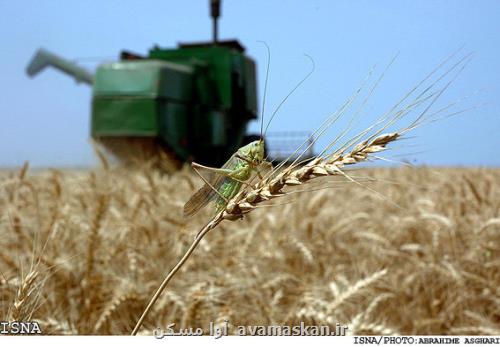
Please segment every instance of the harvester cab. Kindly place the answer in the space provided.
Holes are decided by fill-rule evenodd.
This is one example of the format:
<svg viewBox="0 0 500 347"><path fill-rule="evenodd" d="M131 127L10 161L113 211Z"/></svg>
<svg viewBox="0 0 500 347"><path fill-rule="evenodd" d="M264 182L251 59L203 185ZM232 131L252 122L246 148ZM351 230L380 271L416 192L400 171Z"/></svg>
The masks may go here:
<svg viewBox="0 0 500 347"><path fill-rule="evenodd" d="M124 162L131 162L159 156L180 163L193 160L206 165L219 166L246 141L254 137L246 134L247 123L257 116L256 68L254 60L245 55L245 48L236 40L222 41L218 39L217 21L220 14L220 0L211 0L211 11L213 22L213 40L209 42L180 44L176 49L153 47L145 57L123 50L118 62L100 64L94 74L42 48L37 52L27 68L28 75L33 76L49 65L74 77L77 81L92 85L91 137Z"/></svg>

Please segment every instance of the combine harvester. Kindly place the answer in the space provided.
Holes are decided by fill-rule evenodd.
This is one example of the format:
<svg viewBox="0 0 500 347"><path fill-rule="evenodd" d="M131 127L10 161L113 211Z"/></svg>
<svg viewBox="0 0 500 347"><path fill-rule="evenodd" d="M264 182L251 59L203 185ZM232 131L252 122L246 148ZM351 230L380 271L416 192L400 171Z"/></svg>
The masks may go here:
<svg viewBox="0 0 500 347"><path fill-rule="evenodd" d="M95 74L44 49L37 51L27 68L27 75L34 76L46 67L50 66L74 77L78 81L93 87L91 123L91 137L124 163L133 164L151 161L167 171L175 170L184 162L196 161L202 164L219 167L242 145L260 137L246 133L247 125L250 120L257 118L256 66L254 60L245 54L245 48L236 40L218 41L218 21L220 14L220 0L211 0L211 14L213 22L213 40L208 42L181 44L175 49L152 48L146 57L122 50L120 61L99 65Z"/></svg>

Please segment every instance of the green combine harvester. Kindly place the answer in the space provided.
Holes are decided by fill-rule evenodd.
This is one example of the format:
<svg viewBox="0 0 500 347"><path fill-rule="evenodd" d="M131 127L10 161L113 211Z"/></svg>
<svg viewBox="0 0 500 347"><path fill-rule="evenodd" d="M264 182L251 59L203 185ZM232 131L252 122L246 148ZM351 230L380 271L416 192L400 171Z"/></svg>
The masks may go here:
<svg viewBox="0 0 500 347"><path fill-rule="evenodd" d="M183 162L193 161L212 166L219 166L242 145L256 139L259 135L247 135L246 130L248 122L257 117L256 64L245 52L245 48L237 41L218 41L217 22L220 12L220 0L211 0L211 12L213 23L213 38L211 42L180 44L178 48L169 49L153 47L145 57L125 51L122 52L120 61L100 65L93 74L71 62L42 49L38 50L27 68L28 75L33 76L49 65L74 77L77 81L91 85L93 89L91 123L91 137L122 161L129 163L157 158L162 165L177 166Z"/></svg>

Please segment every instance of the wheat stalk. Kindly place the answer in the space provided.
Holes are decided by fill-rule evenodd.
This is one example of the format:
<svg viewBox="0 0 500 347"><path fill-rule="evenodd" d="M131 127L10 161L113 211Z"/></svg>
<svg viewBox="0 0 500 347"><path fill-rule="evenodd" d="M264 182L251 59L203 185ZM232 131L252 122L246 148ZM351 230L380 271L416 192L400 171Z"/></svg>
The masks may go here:
<svg viewBox="0 0 500 347"><path fill-rule="evenodd" d="M293 187L307 183L316 177L332 176L343 174L342 167L358 163L367 160L370 154L383 151L389 143L399 138L399 133L392 133L379 136L369 142L363 141L356 145L346 156L339 152L326 159L318 157L302 167L296 167L289 169L285 169L275 177L270 176L261 180L251 190L244 190L228 203L225 209L214 216L200 231L192 244L185 254L160 285L133 329L132 335L136 335L142 325L145 318L171 279L187 260L205 235L224 220L233 221L242 218L244 214L251 212L261 203L286 195L283 189L288 186Z"/></svg>
<svg viewBox="0 0 500 347"><path fill-rule="evenodd" d="M345 136L349 129L339 134L320 154L302 167L297 159L287 169L281 164L249 188L243 190L227 203L225 209L216 214L199 232L190 247L176 265L167 275L151 299L132 331L132 335L136 335L141 327L144 320L172 278L187 260L205 235L225 220L234 221L240 219L257 208L265 206L265 202L291 194L286 188L294 189L298 186L307 185L317 177L331 177L340 175L357 184L361 184L346 173L344 169L349 166L357 164L373 159L381 159L375 155L386 150L388 145L400 139L404 134L422 124L425 120L429 120L428 111L435 102L450 85L454 78L441 89L434 91L433 87L446 76L457 68L459 73L469 61L467 55L433 81L429 82L429 86L412 101L403 107L399 106L437 71L442 64L407 93L401 100L370 127L349 140L338 150L330 154L326 154L333 145ZM424 111L407 127L394 132L381 133L394 124L402 118L420 107L424 107ZM323 124L314 134L319 136L323 134L333 122L343 115L358 95L361 88L354 95L338 112L327 118ZM386 270L375 273L375 280L384 275ZM450 105L435 112L432 116L448 109ZM310 148L306 147L300 154L299 158ZM378 85L379 79L370 93ZM381 127L373 133L377 126ZM302 146L297 149L298 153Z"/></svg>

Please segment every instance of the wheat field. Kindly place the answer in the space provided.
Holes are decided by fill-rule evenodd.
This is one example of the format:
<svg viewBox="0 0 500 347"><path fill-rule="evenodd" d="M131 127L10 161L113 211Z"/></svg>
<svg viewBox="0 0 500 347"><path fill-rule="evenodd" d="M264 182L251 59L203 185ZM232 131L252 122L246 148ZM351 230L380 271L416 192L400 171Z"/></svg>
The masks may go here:
<svg viewBox="0 0 500 347"><path fill-rule="evenodd" d="M273 206L262 206L238 221L225 221L207 235L186 264L171 282L146 320L140 334L151 334L156 327L201 328L207 333L210 322L219 323L227 319L231 327L242 325L294 325L300 322L310 325L347 325L349 334L500 334L500 170L481 168L374 168L355 171L356 177L370 177L363 186L338 179L320 180L319 187L330 187L292 195ZM213 212L209 207L188 221L182 218L182 206L201 183L187 168L169 176L150 169L103 168L86 171L54 170L30 171L26 166L20 170L0 171L0 265L1 321L38 321L44 334L129 334L159 283L182 255Z"/></svg>

